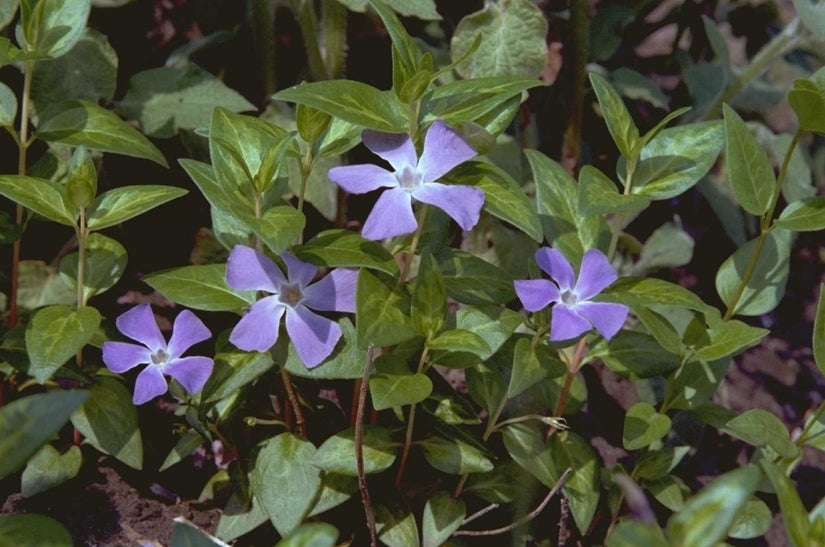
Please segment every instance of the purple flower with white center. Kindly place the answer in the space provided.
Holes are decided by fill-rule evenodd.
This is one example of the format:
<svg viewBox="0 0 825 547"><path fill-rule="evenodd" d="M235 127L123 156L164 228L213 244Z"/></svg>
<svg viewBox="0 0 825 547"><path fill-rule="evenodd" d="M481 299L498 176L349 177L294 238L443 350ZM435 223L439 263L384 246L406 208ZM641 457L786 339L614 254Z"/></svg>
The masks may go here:
<svg viewBox="0 0 825 547"><path fill-rule="evenodd" d="M478 188L462 185L446 185L436 181L458 165L478 154L470 145L466 143L458 132L437 119L430 127L425 137L422 155L418 157L412 139L406 134L383 133L366 129L362 135L363 142L371 151L390 163L394 172L372 164L362 164L330 168L328 177L351 194L363 194L383 187L390 188L381 194L363 226L362 234L366 239L376 240L414 232L418 225L412 210L412 199L441 208L466 231L472 229L478 221L484 200L484 192Z"/></svg>
<svg viewBox="0 0 825 547"><path fill-rule="evenodd" d="M590 249L583 256L579 277L575 279L574 269L559 250L547 246L536 250L535 257L538 266L551 277L553 281L542 279L514 281L515 290L525 309L531 312L537 312L553 302L550 340L559 341L575 338L594 327L606 340L612 338L622 327L628 314L628 307L621 304L589 301L614 282L618 278L608 259L602 252L596 249Z"/></svg>
<svg viewBox="0 0 825 547"><path fill-rule="evenodd" d="M286 278L275 263L263 254L247 246L239 245L234 247L227 262L226 278L228 285L236 289L264 291L271 294L254 303L237 324L230 335L230 341L237 347L245 351L266 351L276 343L281 319L286 314L286 330L295 347L298 355L307 368L313 368L325 360L332 352L342 333L338 323L314 313L311 309L322 311L354 312L357 271L346 269L336 269L316 283L311 283L317 272L317 267L299 260L288 252L281 255L287 267Z"/></svg>
<svg viewBox="0 0 825 547"><path fill-rule="evenodd" d="M189 310L182 310L175 319L171 338L167 344L158 326L150 305L141 303L116 318L116 325L120 332L143 345L112 341L103 342L102 359L109 370L116 373L122 373L142 364L148 365L137 376L133 398L134 405L140 405L166 392L168 388L164 375L169 375L180 383L188 392L195 393L202 389L213 369L213 359L201 356L181 357L190 347L211 337L211 333L198 317Z"/></svg>

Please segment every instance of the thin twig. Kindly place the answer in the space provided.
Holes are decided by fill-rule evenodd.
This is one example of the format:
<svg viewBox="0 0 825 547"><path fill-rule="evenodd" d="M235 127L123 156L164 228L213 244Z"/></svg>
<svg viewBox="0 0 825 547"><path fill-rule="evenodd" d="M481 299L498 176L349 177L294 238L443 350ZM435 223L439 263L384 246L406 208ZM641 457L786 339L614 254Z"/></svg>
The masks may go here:
<svg viewBox="0 0 825 547"><path fill-rule="evenodd" d="M306 437L307 433L305 420L292 384L292 378L290 373L282 366L280 372L286 393L295 418L295 423L301 436ZM287 418L287 423L290 423Z"/></svg>
<svg viewBox="0 0 825 547"><path fill-rule="evenodd" d="M558 525L559 530L557 546L560 547L565 547L567 539L569 533L567 528L567 524L569 517L569 504L566 498L562 498L560 506L560 517Z"/></svg>
<svg viewBox="0 0 825 547"><path fill-rule="evenodd" d="M466 518L462 521L461 525L463 526L492 511L498 508L501 505L497 503L493 503Z"/></svg>
<svg viewBox="0 0 825 547"><path fill-rule="evenodd" d="M520 519L506 526L497 529L472 531L468 530L461 530L457 531L452 535L457 536L461 535L468 536L487 536L496 535L508 532L515 529L539 515L550 501L562 487L573 471L573 468L567 468L548 494L534 510Z"/></svg>
<svg viewBox="0 0 825 547"><path fill-rule="evenodd" d="M366 360L363 376L361 380L355 422L355 444L357 471L359 486L370 536L370 543L371 547L377 547L377 535L375 519L371 505L370 497L366 482L366 477L364 471L363 447L364 413L368 388L368 381L372 366L373 352L373 345L371 344L367 347Z"/></svg>

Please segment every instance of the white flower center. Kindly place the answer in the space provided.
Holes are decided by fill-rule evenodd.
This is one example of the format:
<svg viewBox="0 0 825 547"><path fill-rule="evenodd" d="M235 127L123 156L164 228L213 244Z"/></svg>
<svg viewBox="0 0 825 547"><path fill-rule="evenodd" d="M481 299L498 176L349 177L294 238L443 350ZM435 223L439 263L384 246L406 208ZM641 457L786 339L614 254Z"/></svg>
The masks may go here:
<svg viewBox="0 0 825 547"><path fill-rule="evenodd" d="M162 349L160 349L151 355L151 360L153 365L161 365L166 363L170 356Z"/></svg>
<svg viewBox="0 0 825 547"><path fill-rule="evenodd" d="M408 166L404 166L400 171L396 171L395 174L399 186L407 192L411 192L422 184L422 176L414 167Z"/></svg>
<svg viewBox="0 0 825 547"><path fill-rule="evenodd" d="M567 290L562 292L561 297L562 303L569 307L576 305L578 300L577 296L571 290Z"/></svg>
<svg viewBox="0 0 825 547"><path fill-rule="evenodd" d="M300 286L296 283L291 285L281 285L279 293L279 301L291 307L294 307L300 303L303 297Z"/></svg>

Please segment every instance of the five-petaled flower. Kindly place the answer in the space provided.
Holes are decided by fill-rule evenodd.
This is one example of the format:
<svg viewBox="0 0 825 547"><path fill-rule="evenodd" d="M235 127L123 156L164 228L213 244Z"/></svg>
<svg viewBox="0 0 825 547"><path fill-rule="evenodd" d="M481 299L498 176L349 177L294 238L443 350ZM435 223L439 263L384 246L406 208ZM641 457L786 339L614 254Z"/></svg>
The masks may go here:
<svg viewBox="0 0 825 547"><path fill-rule="evenodd" d="M289 253L280 255L287 267L287 277L272 260L250 247L239 245L234 247L227 262L226 279L229 286L241 290L252 290L263 291L270 294L254 303L231 332L230 341L237 347L245 351L266 351L276 343L281 317L286 314L286 329L299 357L307 368L313 368L325 360L332 352L342 333L337 323L314 313L310 310L348 312L355 312L355 288L357 280L357 270L336 269L316 283L311 283L317 272L317 267L299 260Z"/></svg>
<svg viewBox="0 0 825 547"><path fill-rule="evenodd" d="M168 387L164 374L173 377L189 392L194 393L202 389L213 369L213 359L201 356L181 357L190 347L211 337L211 333L198 317L188 310L181 311L175 319L171 338L167 344L158 326L149 304L141 304L120 315L116 320L116 325L120 332L143 345L113 341L104 342L102 349L102 360L110 371L117 373L122 373L142 364L148 365L137 376L133 398L133 404L140 405L166 392Z"/></svg>
<svg viewBox="0 0 825 547"><path fill-rule="evenodd" d="M553 342L577 337L594 327L606 340L612 338L622 327L628 314L628 307L622 304L589 301L595 296L614 282L618 278L607 257L600 250L590 249L584 254L578 279L576 280L572 266L558 249L547 247L536 250L535 257L538 266L551 277L553 281L542 279L514 281L515 290L525 309L531 312L537 312L553 302L550 338Z"/></svg>
<svg viewBox="0 0 825 547"><path fill-rule="evenodd" d="M419 160L413 141L407 134L384 133L365 129L362 135L363 142L373 152L390 163L394 172L372 164L351 165L331 168L328 173L329 178L350 193L361 194L383 187L388 188L377 200L363 227L362 234L365 238L375 240L414 232L418 225L412 210L412 199L439 207L455 220L463 230L470 230L477 224L484 199L484 192L478 188L462 185L446 185L436 181L458 165L478 154L470 145L466 143L458 132L437 119L430 127L425 137L422 155Z"/></svg>

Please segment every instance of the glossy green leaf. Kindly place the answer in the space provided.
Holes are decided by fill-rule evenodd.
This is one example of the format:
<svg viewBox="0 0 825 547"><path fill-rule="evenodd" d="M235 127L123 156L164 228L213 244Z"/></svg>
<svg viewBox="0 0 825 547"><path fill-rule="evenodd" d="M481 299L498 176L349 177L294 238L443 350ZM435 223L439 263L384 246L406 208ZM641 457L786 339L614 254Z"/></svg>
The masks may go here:
<svg viewBox="0 0 825 547"><path fill-rule="evenodd" d="M451 329L443 332L436 337L427 341L426 346L432 350L447 350L471 353L479 357L490 353L490 347L481 336L471 331L460 329Z"/></svg>
<svg viewBox="0 0 825 547"><path fill-rule="evenodd" d="M19 0L7 0L7 1L0 3L0 29L4 28L10 23L11 23L17 11L19 4Z"/></svg>
<svg viewBox="0 0 825 547"><path fill-rule="evenodd" d="M449 439L439 436L429 436L418 443L423 449L426 460L433 467L445 473L454 474L462 474L492 471L493 465L485 454L475 447L456 439Z"/></svg>
<svg viewBox="0 0 825 547"><path fill-rule="evenodd" d="M805 199L791 203L783 210L779 218L776 220L775 225L779 228L796 231L817 231L825 228L825 197L819 196Z"/></svg>
<svg viewBox="0 0 825 547"><path fill-rule="evenodd" d="M450 396L437 393L433 393L423 402L422 409L446 424L455 425L472 425L481 423L476 408L471 405L467 399L458 395Z"/></svg>
<svg viewBox="0 0 825 547"><path fill-rule="evenodd" d="M170 547L224 547L226 544L209 534L181 516L174 518Z"/></svg>
<svg viewBox="0 0 825 547"><path fill-rule="evenodd" d="M280 540L275 547L333 547L336 543L339 534L335 527L330 524L323 522L315 522L301 525L286 537Z"/></svg>
<svg viewBox="0 0 825 547"><path fill-rule="evenodd" d="M481 44L469 60L456 66L456 71L465 79L489 76L509 76L538 77L546 66L546 37L548 24L540 9L527 0L504 0L500 2L486 4L484 8L463 18L455 29L451 42L451 56L453 60L460 59L471 46L479 33L482 37Z"/></svg>
<svg viewBox="0 0 825 547"><path fill-rule="evenodd" d="M95 308L85 307L74 309L64 306L52 306L38 310L26 328L26 346L30 361L29 374L42 384L49 380L62 365L84 347L96 335L101 319L99 312Z"/></svg>
<svg viewBox="0 0 825 547"><path fill-rule="evenodd" d="M509 302L515 298L512 276L503 270L466 252L445 248L437 256L440 268L445 281L449 296L462 303L479 305L490 304L499 304Z"/></svg>
<svg viewBox="0 0 825 547"><path fill-rule="evenodd" d="M636 149L639 142L639 132L621 97L610 84L606 78L595 73L590 73L590 81L596 94L600 107L609 131L621 154L626 158L634 159L637 153Z"/></svg>
<svg viewBox="0 0 825 547"><path fill-rule="evenodd" d="M383 0L365 0L364 4L368 3L382 20L392 41L399 67L396 63L396 58L393 59L393 78L394 86L407 78L400 80L396 76L404 75L408 76L414 74L419 67L422 52L405 28L388 3ZM417 2L407 2L408 6ZM349 2L360 0L345 0Z"/></svg>
<svg viewBox="0 0 825 547"><path fill-rule="evenodd" d="M52 446L47 444L42 447L28 462L22 474L21 483L21 492L24 497L30 497L62 484L76 476L81 469L82 457L79 447L71 446L63 455Z"/></svg>
<svg viewBox="0 0 825 547"><path fill-rule="evenodd" d="M328 177L328 173L330 169L341 165L341 156L316 156L312 163L310 171L306 179L304 191L304 202L310 204L329 221L334 223L338 214L338 201L340 187L336 184L332 183ZM287 183L292 196L299 196L302 184L301 165L299 158L287 157ZM353 145L360 143L360 133ZM283 198L288 199L286 194Z"/></svg>
<svg viewBox="0 0 825 547"><path fill-rule="evenodd" d="M802 79L794 81L794 88L788 92L788 103L793 109L799 121L799 129L801 130L825 133L825 119L823 119L822 112L825 111L825 91L821 90L809 80Z"/></svg>
<svg viewBox="0 0 825 547"><path fill-rule="evenodd" d="M286 536L296 529L308 515L321 488L321 471L311 463L316 450L312 443L290 433L282 433L268 440L258 453L249 479L254 494L281 536Z"/></svg>
<svg viewBox="0 0 825 547"><path fill-rule="evenodd" d="M681 510L684 505L685 500L690 494L690 490L681 479L673 475L669 475L652 482L646 482L645 486L658 502L672 511L676 512Z"/></svg>
<svg viewBox="0 0 825 547"><path fill-rule="evenodd" d="M0 517L0 537L3 547L72 547L73 543L70 534L58 521L50 517L31 513L7 515Z"/></svg>
<svg viewBox="0 0 825 547"><path fill-rule="evenodd" d="M666 477L668 473L672 471L690 451L692 447L686 446L680 446L673 448L662 448L658 450L647 450L638 460L634 471L634 475L645 480L657 480Z"/></svg>
<svg viewBox="0 0 825 547"><path fill-rule="evenodd" d="M793 0L793 3L798 13L803 24L820 37L825 37L825 6L820 2L818 3L813 0Z"/></svg>
<svg viewBox="0 0 825 547"><path fill-rule="evenodd" d="M329 473L322 473L322 483L321 490L312 509L309 514L310 517L318 515L342 504L351 498L358 490L358 482L357 478Z"/></svg>
<svg viewBox="0 0 825 547"><path fill-rule="evenodd" d="M629 408L625 416L623 434L623 445L626 450L637 450L647 446L667 435L671 427L671 422L668 416L664 414L659 414L653 406L644 402L638 402Z"/></svg>
<svg viewBox="0 0 825 547"><path fill-rule="evenodd" d="M31 456L65 425L76 408L80 407L88 396L88 392L77 390L57 391L23 397L0 408L0 478L5 478L24 465Z"/></svg>
<svg viewBox="0 0 825 547"><path fill-rule="evenodd" d="M747 270L758 245L758 239L751 240L741 247L719 267L716 277L716 289L724 303L729 307L734 306L734 315L758 315L769 312L776 307L783 297L788 278L791 240L791 231L776 229L768 233L748 282L737 299L738 288L744 275Z"/></svg>
<svg viewBox="0 0 825 547"><path fill-rule="evenodd" d="M370 344L377 346L391 346L410 339L415 336L409 316L410 300L403 287L399 287L390 279L386 279L375 275L366 269L362 269L359 274L356 298L356 323L359 343L360 347L366 347Z"/></svg>
<svg viewBox="0 0 825 547"><path fill-rule="evenodd" d="M470 475L465 485L464 492L470 492L491 503L508 503L521 496L527 487L532 486L525 482L532 477L525 477L523 470L516 462L509 460L507 462L496 466L492 471L484 473L475 473Z"/></svg>
<svg viewBox="0 0 825 547"><path fill-rule="evenodd" d="M456 312L456 327L476 334L482 338L489 348L489 351L478 353L479 357L486 360L494 354L506 341L515 330L523 321L524 317L520 314L509 309L497 306L476 306L474 307L464 307Z"/></svg>
<svg viewBox="0 0 825 547"><path fill-rule="evenodd" d="M153 273L143 277L143 281L169 299L189 308L207 311L238 311L251 304L255 301L254 291L237 291L227 286L225 278L225 264L210 264L187 266Z"/></svg>
<svg viewBox="0 0 825 547"><path fill-rule="evenodd" d="M20 283L18 291L18 303L21 308L32 310L46 306L59 304L76 305L76 293L70 289L60 277L56 267L50 266L41 261L25 261L20 261L19 275Z"/></svg>
<svg viewBox="0 0 825 547"><path fill-rule="evenodd" d="M682 352L682 345L681 338L670 321L660 314L650 309L641 306L637 306L632 309L634 313L647 330L666 351L678 355Z"/></svg>
<svg viewBox="0 0 825 547"><path fill-rule="evenodd" d="M773 516L769 507L760 499L753 496L736 516L732 525L728 533L729 537L737 539L751 539L763 536L768 530L771 524Z"/></svg>
<svg viewBox="0 0 825 547"><path fill-rule="evenodd" d="M241 191L237 185L222 185L217 180L215 172L211 165L185 158L178 161L213 208L213 225L216 218L223 219L224 223L229 224L235 231L242 232L246 245L253 228L246 223L247 219L254 218L254 205L251 199ZM219 226L213 226L216 232L220 231ZM214 210L218 210L221 214L216 216Z"/></svg>
<svg viewBox="0 0 825 547"><path fill-rule="evenodd" d="M522 94L528 89L542 85L541 81L533 78L501 77L491 77L475 78L467 80L457 80L436 88L425 99L429 112L437 119L441 119L449 125L470 121L486 126L486 118L499 110L513 100L518 106Z"/></svg>
<svg viewBox="0 0 825 547"><path fill-rule="evenodd" d="M763 149L759 144L745 123L733 109L725 104L724 109L724 115L726 146L726 164L731 187L737 199L744 209L755 215L762 215L768 210L776 181L773 168Z"/></svg>
<svg viewBox="0 0 825 547"><path fill-rule="evenodd" d="M9 87L2 83L0 83L0 127L6 127L13 126L17 113L17 107L18 107L16 95Z"/></svg>
<svg viewBox="0 0 825 547"><path fill-rule="evenodd" d="M399 104L396 103L391 93L381 91L367 84L349 80L329 80L325 81L305 83L282 90L274 95L275 99L307 105L354 124L369 128L387 132L401 132L406 129L407 123Z"/></svg>
<svg viewBox="0 0 825 547"><path fill-rule="evenodd" d="M749 466L725 473L706 486L697 494L686 501L682 509L671 517L668 522L666 534L669 544L675 547L712 547L725 538L739 511L743 508L758 485L760 478L760 473L755 467Z"/></svg>
<svg viewBox="0 0 825 547"><path fill-rule="evenodd" d="M610 532L605 542L606 547L659 547L667 544L663 533L660 527L655 523L649 523L632 520L620 520Z"/></svg>
<svg viewBox="0 0 825 547"><path fill-rule="evenodd" d="M413 286L410 310L411 323L415 330L429 340L434 337L443 327L446 319L447 307L447 295L445 283L437 263L431 254L424 252L420 258L418 272Z"/></svg>
<svg viewBox="0 0 825 547"><path fill-rule="evenodd" d="M91 7L90 0L20 0L20 19L17 34L17 38L23 50L34 51L55 58L65 54L74 47L84 31Z"/></svg>
<svg viewBox="0 0 825 547"><path fill-rule="evenodd" d="M86 240L86 253L84 262L83 297L85 303L93 296L104 292L110 288L119 280L125 269L127 260L126 249L117 241L97 233L91 233ZM59 267L62 278L69 286L76 289L79 260L79 253L71 253L62 259Z"/></svg>
<svg viewBox="0 0 825 547"><path fill-rule="evenodd" d="M67 100L49 106L42 112L35 137L43 140L77 146L81 145L91 149L148 159L166 167L167 163L162 153L143 135L112 112L92 102L80 100Z"/></svg>
<svg viewBox="0 0 825 547"><path fill-rule="evenodd" d="M593 166L584 166L579 173L578 194L578 210L584 215L591 216L612 213L629 213L641 211L649 205L650 200L642 196L630 194L620 194L615 185L607 176Z"/></svg>
<svg viewBox="0 0 825 547"><path fill-rule="evenodd" d="M706 313L711 313L715 310L705 303L692 292L677 284L654 278L645 278L623 277L601 293L607 301L613 301L625 304L634 309L638 307L672 306L689 309Z"/></svg>
<svg viewBox="0 0 825 547"><path fill-rule="evenodd" d="M640 273L661 268L678 267L688 264L693 257L694 241L682 228L681 223L677 221L668 222L657 228L645 242L638 260L633 268L633 274Z"/></svg>
<svg viewBox="0 0 825 547"><path fill-rule="evenodd" d="M142 214L156 207L186 194L186 190L176 187L157 185L141 185L139 186L129 186L112 189L98 196L87 211L87 225L90 230L98 230L118 224Z"/></svg>
<svg viewBox="0 0 825 547"><path fill-rule="evenodd" d="M669 99L663 90L656 82L637 71L623 65L610 73L610 79L615 88L622 96L632 100L639 100L644 101L657 108L664 109L668 108Z"/></svg>
<svg viewBox="0 0 825 547"><path fill-rule="evenodd" d="M272 253L279 255L288 249L303 231L307 218L299 211L290 205L282 205L267 209L261 218L247 217L241 220L259 237Z"/></svg>
<svg viewBox="0 0 825 547"><path fill-rule="evenodd" d="M255 106L212 74L191 64L183 68L169 67L155 68L139 72L131 77L126 95L117 103L117 109L125 118L139 120L144 133L152 137L167 138L174 136L181 129L194 129L202 126L209 122L214 108L220 106L235 112L255 110Z"/></svg>
<svg viewBox="0 0 825 547"><path fill-rule="evenodd" d="M40 215L50 220L69 226L75 226L78 213L70 209L63 187L46 180L33 177L13 175L0 175L0 194L14 201Z"/></svg>
<svg viewBox="0 0 825 547"><path fill-rule="evenodd" d="M507 392L507 397L511 399L522 393L527 389L547 376L547 371L540 361L537 352L538 348L534 348L530 338L519 338L515 345L512 364L512 371Z"/></svg>
<svg viewBox="0 0 825 547"><path fill-rule="evenodd" d="M158 471L161 472L178 463L192 454L204 444L204 439L195 429L190 429L182 435L159 468Z"/></svg>
<svg viewBox="0 0 825 547"><path fill-rule="evenodd" d="M378 270L393 276L398 275L399 271L398 265L391 254L377 242L366 239L351 230L334 229L321 232L303 245L294 248L293 252L299 259L315 264L328 267L364 267Z"/></svg>
<svg viewBox="0 0 825 547"><path fill-rule="evenodd" d="M355 438L355 429L351 427L327 438L319 448L312 458L312 464L324 471L347 476L358 476L356 457ZM379 473L389 468L394 462L399 448L392 438L391 432L385 428L377 426L366 425L364 429L363 444L364 474L371 474Z"/></svg>
<svg viewBox="0 0 825 547"><path fill-rule="evenodd" d="M736 355L760 342L770 332L766 329L753 327L736 320L729 320L715 325L707 331L710 338L710 344L699 349L695 354L696 358L704 360L714 360L724 357Z"/></svg>
<svg viewBox="0 0 825 547"><path fill-rule="evenodd" d="M773 487L776 492L782 517L786 532L791 541L791 545L795 547L801 547L809 545L810 531L811 527L806 510L794 485L784 472L772 463L766 460L762 460L761 464Z"/></svg>
<svg viewBox="0 0 825 547"><path fill-rule="evenodd" d="M701 361L690 361L684 364L668 382L668 398L671 402L668 406L673 409L695 409L703 406L708 403L711 397L723 379L730 363L730 358L724 358L719 360L707 362Z"/></svg>
<svg viewBox="0 0 825 547"><path fill-rule="evenodd" d="M725 432L750 444L757 447L767 445L784 458L795 458L799 451L796 445L790 441L789 433L785 425L777 416L763 409L750 409L728 421L724 428Z"/></svg>
<svg viewBox="0 0 825 547"><path fill-rule="evenodd" d="M820 284L820 289L815 318L813 336L812 346L815 362L820 371L825 375L825 285Z"/></svg>
<svg viewBox="0 0 825 547"><path fill-rule="evenodd" d="M439 547L460 527L466 515L466 507L464 501L460 499L454 499L447 491L439 491L430 497L425 504L422 520L423 547Z"/></svg>
<svg viewBox="0 0 825 547"><path fill-rule="evenodd" d="M496 367L489 363L479 363L473 367L465 370L465 374L468 391L473 400L488 412L495 412L502 400L507 394L507 384L502 374Z"/></svg>
<svg viewBox="0 0 825 547"><path fill-rule="evenodd" d="M342 337L332 354L321 364L313 368L307 368L296 352L293 344L289 345L285 367L291 374L300 377L322 379L356 379L362 377L367 355L365 349L359 346L355 327L350 319L345 317L337 321L342 331Z"/></svg>
<svg viewBox="0 0 825 547"><path fill-rule="evenodd" d="M269 353L249 352L238 351L228 347L215 354L213 370L202 391L201 398L203 403L216 402L231 395L249 384L272 368L274 361Z"/></svg>
<svg viewBox="0 0 825 547"><path fill-rule="evenodd" d="M389 408L415 404L425 399L432 393L433 385L427 374L411 372L402 361L396 360L392 355L375 360L376 371L370 376L369 385L373 403L376 410L383 410Z"/></svg>
<svg viewBox="0 0 825 547"><path fill-rule="evenodd" d="M259 501L253 496L251 496L251 502L245 504L236 493L233 493L222 512L217 524L215 535L225 541L231 541L248 533L269 520L267 513L262 509Z"/></svg>
<svg viewBox="0 0 825 547"><path fill-rule="evenodd" d="M419 533L415 517L403 501L399 500L391 505L387 504L380 504L375 507L376 526L379 540L389 547L418 547L420 543Z"/></svg>
<svg viewBox="0 0 825 547"><path fill-rule="evenodd" d="M650 335L635 331L622 330L608 342L603 339L598 341L593 347L588 358L593 359L599 358L615 373L625 378L634 379L650 378L664 375L678 368L679 360L677 356L670 352L663 349L656 339Z"/></svg>
<svg viewBox="0 0 825 547"><path fill-rule="evenodd" d="M143 446L141 434L138 424L137 410L132 401L132 396L122 384L113 378L102 377L89 389L89 396L82 406L72 416L72 424L86 439L86 441L99 450L114 457L135 469L142 469L143 461Z"/></svg>

